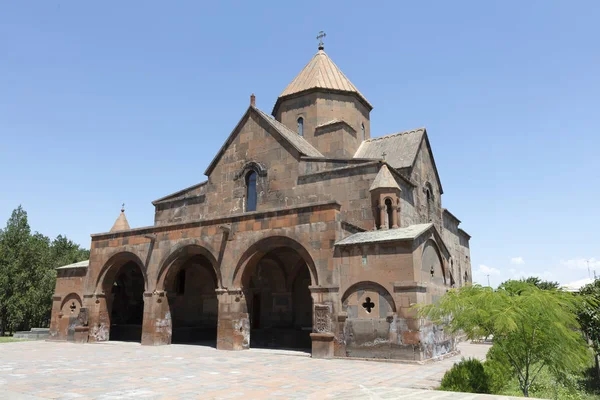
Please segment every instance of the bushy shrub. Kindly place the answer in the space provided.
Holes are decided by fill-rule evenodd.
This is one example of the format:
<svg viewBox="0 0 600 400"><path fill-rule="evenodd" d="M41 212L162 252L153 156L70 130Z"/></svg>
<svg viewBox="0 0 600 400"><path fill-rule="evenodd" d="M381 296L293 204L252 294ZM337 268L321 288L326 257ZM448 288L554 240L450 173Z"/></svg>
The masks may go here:
<svg viewBox="0 0 600 400"><path fill-rule="evenodd" d="M442 380L440 389L442 390L458 392L479 393L490 393L489 388L489 378L485 371L483 364L478 360L473 358L469 359L463 359L460 362L456 364L449 370L445 374Z"/></svg>
<svg viewBox="0 0 600 400"><path fill-rule="evenodd" d="M488 388L491 394L500 394L509 383L516 373L508 361L506 354L500 350L497 346L492 346L489 350L486 357L486 361L483 363L484 369L488 379Z"/></svg>

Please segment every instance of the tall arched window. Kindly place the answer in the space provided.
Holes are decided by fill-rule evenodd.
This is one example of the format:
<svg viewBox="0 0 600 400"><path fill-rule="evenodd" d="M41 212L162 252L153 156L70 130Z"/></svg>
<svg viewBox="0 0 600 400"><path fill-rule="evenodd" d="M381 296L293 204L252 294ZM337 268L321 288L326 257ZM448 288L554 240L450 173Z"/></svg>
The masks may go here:
<svg viewBox="0 0 600 400"><path fill-rule="evenodd" d="M299 117L297 121L298 134L299 136L303 136L303 122L304 122L302 117Z"/></svg>
<svg viewBox="0 0 600 400"><path fill-rule="evenodd" d="M388 229L392 229L393 225L393 213L392 202L389 198L385 200L385 204L387 217L387 225Z"/></svg>
<svg viewBox="0 0 600 400"><path fill-rule="evenodd" d="M434 201L432 189L430 184L428 182L425 189L426 194L427 208L427 220L428 222L432 222L434 209Z"/></svg>
<svg viewBox="0 0 600 400"><path fill-rule="evenodd" d="M361 135L363 141L366 140L365 128L364 123L361 123L361 133L362 137Z"/></svg>
<svg viewBox="0 0 600 400"><path fill-rule="evenodd" d="M246 211L256 211L257 201L257 197L256 184L257 176L256 172L252 171L247 174L246 179L246 186L247 184L246 193Z"/></svg>

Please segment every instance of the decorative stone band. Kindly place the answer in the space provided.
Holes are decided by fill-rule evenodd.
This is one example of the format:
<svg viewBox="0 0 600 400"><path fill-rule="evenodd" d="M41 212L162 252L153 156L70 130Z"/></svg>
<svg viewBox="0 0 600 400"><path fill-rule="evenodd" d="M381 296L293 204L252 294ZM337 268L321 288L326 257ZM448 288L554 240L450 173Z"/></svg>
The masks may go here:
<svg viewBox="0 0 600 400"><path fill-rule="evenodd" d="M339 292L339 286L309 286L309 289L311 293L335 293Z"/></svg>
<svg viewBox="0 0 600 400"><path fill-rule="evenodd" d="M427 284L423 282L409 281L400 281L398 282L394 282L393 289L395 293L410 292L423 292L421 293L427 292Z"/></svg>

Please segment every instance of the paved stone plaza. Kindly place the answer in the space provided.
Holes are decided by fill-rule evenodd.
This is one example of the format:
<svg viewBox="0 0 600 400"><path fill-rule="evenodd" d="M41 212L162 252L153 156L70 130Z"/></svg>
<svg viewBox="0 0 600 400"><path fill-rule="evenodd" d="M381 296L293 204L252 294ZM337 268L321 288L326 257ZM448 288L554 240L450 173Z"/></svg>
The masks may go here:
<svg viewBox="0 0 600 400"><path fill-rule="evenodd" d="M143 346L137 343L116 342L82 345L60 342L46 342L38 341L0 344L0 399L72 399L76 398L115 399L172 399L191 398L214 399L292 398L297 399L353 398L370 399L509 399L506 397L452 393L427 390L437 386L443 374L460 356L423 365L340 359L324 360L311 358L308 354L289 351L254 349L234 352L218 351L212 347L187 345ZM462 355L483 358L487 350L485 345L461 344Z"/></svg>

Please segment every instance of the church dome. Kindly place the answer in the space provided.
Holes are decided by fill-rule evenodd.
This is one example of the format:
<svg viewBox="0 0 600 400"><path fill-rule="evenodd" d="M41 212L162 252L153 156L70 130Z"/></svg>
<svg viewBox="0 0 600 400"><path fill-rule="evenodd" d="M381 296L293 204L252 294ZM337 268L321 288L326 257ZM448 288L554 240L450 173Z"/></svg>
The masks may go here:
<svg viewBox="0 0 600 400"><path fill-rule="evenodd" d="M274 108L273 113L275 114L278 105L286 98L315 89L323 89L329 91L353 94L371 110L373 107L330 58L320 46L318 51L308 63L301 71L283 91L280 95Z"/></svg>

